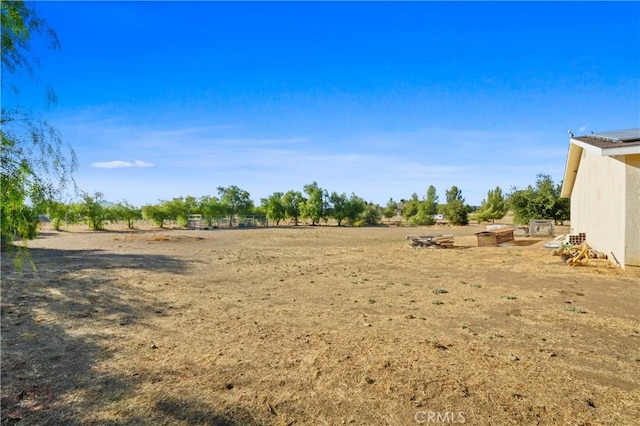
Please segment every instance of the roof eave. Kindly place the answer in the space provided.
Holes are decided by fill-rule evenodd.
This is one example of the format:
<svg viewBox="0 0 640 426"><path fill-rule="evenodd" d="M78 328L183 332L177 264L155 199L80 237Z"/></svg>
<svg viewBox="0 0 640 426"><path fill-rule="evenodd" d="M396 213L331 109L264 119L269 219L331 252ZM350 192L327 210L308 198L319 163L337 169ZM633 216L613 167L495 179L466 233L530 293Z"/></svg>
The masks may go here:
<svg viewBox="0 0 640 426"><path fill-rule="evenodd" d="M577 146L589 152L590 152L599 156L604 156L602 148L593 145L582 141L577 139L571 138L570 141L570 146Z"/></svg>
<svg viewBox="0 0 640 426"><path fill-rule="evenodd" d="M618 156L629 155L640 154L640 145L633 145L631 146L625 146L606 148L602 148L602 156Z"/></svg>
<svg viewBox="0 0 640 426"><path fill-rule="evenodd" d="M567 156L563 182L560 195L563 198L570 198L575 182L583 149L582 142L580 145L574 142L581 142L571 139Z"/></svg>
<svg viewBox="0 0 640 426"><path fill-rule="evenodd" d="M571 138L570 143L576 145L584 149L601 157L608 156L614 156L627 155L640 154L640 145L636 144L630 145L625 146L622 142L621 146L607 147L599 147L582 141L577 139Z"/></svg>

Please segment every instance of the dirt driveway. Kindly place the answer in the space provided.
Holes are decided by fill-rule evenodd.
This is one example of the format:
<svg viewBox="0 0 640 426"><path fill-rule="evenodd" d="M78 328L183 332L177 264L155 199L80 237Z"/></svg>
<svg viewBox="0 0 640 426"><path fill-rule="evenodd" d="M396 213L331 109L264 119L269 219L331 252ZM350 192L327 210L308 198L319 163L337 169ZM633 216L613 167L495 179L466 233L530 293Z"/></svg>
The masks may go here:
<svg viewBox="0 0 640 426"><path fill-rule="evenodd" d="M640 420L640 271L614 268L606 261L591 261L587 267L569 267L543 247L544 239L520 238L511 247L478 247L474 234L485 227L439 228L298 227L201 231L165 230L86 232L47 232L29 245L37 271L15 272L10 257L2 254L2 424L37 425L201 425L404 425L438 423L463 423L477 425L633 425ZM406 234L454 233L454 249L417 249L409 246Z"/></svg>

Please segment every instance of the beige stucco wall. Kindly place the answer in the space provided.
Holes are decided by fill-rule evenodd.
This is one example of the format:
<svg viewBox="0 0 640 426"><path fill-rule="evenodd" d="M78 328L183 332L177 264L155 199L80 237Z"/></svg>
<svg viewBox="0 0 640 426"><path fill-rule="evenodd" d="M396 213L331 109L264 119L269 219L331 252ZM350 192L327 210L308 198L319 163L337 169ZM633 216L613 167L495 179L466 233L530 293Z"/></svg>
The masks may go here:
<svg viewBox="0 0 640 426"><path fill-rule="evenodd" d="M626 170L626 194L627 198L626 203L626 250L625 261L626 265L635 266L640 266L640 154L625 156Z"/></svg>
<svg viewBox="0 0 640 426"><path fill-rule="evenodd" d="M616 258L622 267L626 262L625 253L625 240L626 226L625 218L628 213L626 202L626 188L627 166L624 161L613 157L602 157L585 149L582 155L571 197L571 227L573 233L585 232L587 241L594 249L606 253L613 262Z"/></svg>

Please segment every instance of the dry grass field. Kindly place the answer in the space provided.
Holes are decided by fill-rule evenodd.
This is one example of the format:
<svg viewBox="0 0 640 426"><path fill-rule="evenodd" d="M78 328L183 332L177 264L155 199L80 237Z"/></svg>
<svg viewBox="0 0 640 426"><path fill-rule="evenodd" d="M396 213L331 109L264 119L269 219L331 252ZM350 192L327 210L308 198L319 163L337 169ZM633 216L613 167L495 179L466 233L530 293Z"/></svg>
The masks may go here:
<svg viewBox="0 0 640 426"><path fill-rule="evenodd" d="M640 270L621 270L602 260L590 261L587 266L569 267L542 245L546 239L521 237L510 247L478 247L474 233L486 228L476 225L458 228L354 228L327 226L199 231L178 229L92 232L47 232L29 244L36 272L26 264L23 273L15 272L10 255L2 254L2 425L400 425L450 423L481 425L635 425L640 419ZM455 234L454 249L419 249L410 247L406 235L442 233Z"/></svg>

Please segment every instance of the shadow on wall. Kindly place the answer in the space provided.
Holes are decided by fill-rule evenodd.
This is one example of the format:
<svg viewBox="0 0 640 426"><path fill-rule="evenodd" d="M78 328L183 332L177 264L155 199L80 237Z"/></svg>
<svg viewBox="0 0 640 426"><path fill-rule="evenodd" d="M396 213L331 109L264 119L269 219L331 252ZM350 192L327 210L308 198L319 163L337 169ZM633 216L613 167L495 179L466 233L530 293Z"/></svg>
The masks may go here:
<svg viewBox="0 0 640 426"><path fill-rule="evenodd" d="M176 274L185 273L185 263L173 257L157 255L121 255L95 250L65 250L31 249L30 254L38 270L25 269L22 273L14 270L11 254L2 253L1 356L1 424L41 425L134 424L195 424L222 425L251 424L250 417L237 410L228 411L244 417L240 422L224 415L217 414L203 401L178 401L166 400L158 402L151 416L108 422L91 420L92 414L133 396L141 382L121 372L99 370L95 367L114 356L107 348L110 340L120 337L126 339L129 325L144 321L164 307L140 293L126 291L111 276L110 272L117 269ZM116 332L100 334L107 326Z"/></svg>

